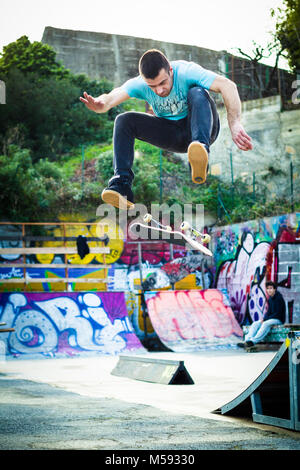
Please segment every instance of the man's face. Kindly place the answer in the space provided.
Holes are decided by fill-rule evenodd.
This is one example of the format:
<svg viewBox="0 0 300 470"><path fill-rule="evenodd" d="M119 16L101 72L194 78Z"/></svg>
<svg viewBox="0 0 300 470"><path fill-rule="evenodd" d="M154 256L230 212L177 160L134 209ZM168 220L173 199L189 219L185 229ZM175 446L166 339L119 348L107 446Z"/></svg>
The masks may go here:
<svg viewBox="0 0 300 470"><path fill-rule="evenodd" d="M171 91L173 84L173 70L171 66L169 73L163 68L160 71L158 75L154 79L150 79L146 78L143 77L148 86L159 96L161 97L165 97L169 95Z"/></svg>
<svg viewBox="0 0 300 470"><path fill-rule="evenodd" d="M269 286L266 288L267 294L271 297L273 297L274 296L276 291L273 286Z"/></svg>

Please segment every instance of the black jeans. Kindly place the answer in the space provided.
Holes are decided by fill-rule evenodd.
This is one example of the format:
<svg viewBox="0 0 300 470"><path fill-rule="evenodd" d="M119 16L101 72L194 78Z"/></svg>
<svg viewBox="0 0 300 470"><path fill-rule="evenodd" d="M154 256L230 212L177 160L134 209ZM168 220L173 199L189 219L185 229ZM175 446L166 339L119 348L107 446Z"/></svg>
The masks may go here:
<svg viewBox="0 0 300 470"><path fill-rule="evenodd" d="M134 176L132 169L134 154L134 146L135 138L149 143L162 149L178 153L186 153L189 145L193 141L198 141L206 145L208 149L211 144L215 141L219 133L220 127L219 118L215 104L213 100L205 89L201 87L192 87L188 93L188 116L180 120L171 120L154 116L146 113L128 112L118 115L115 121L113 137L114 151L114 175L119 175L132 183Z"/></svg>

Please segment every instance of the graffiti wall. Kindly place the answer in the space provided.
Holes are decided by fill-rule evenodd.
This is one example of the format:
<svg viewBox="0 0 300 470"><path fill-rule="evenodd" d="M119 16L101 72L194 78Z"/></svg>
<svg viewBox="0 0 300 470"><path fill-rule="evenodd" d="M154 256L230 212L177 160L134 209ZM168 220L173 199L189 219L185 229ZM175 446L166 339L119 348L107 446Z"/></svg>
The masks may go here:
<svg viewBox="0 0 300 470"><path fill-rule="evenodd" d="M61 239L58 241L26 241L26 247L35 248L53 248L63 246L76 249L76 237L85 237L89 248L99 248L104 246L110 249L110 254L101 254L89 253L81 258L78 253L64 255L52 253L24 255L20 254L0 253L0 291L5 292L17 291L22 292L61 292L96 291L135 290L135 283L140 279L139 268L139 258L137 244L131 242L127 235L123 233L118 225L111 226L105 225L106 230L102 232L98 230L100 225L80 225L79 223L73 226L59 227L47 227L46 234L51 238ZM149 243L145 241L142 246L142 262L144 270L158 269L171 260L170 244L161 242ZM20 227L9 224L0 228L0 248L9 250L10 249L22 248L22 231ZM175 259L183 256L186 252L185 247L175 247L172 254ZM62 242L63 235L75 240ZM104 234L107 238L105 242L98 241ZM66 267L68 278L71 282L66 282ZM94 282L82 281L95 278ZM29 232L31 228L25 228Z"/></svg>
<svg viewBox="0 0 300 470"><path fill-rule="evenodd" d="M54 253L29 255L0 253L0 291L9 293L14 292L26 293L43 292L47 293L56 292L112 292L121 291L125 292L126 303L129 317L138 336L143 338L146 326L148 336L156 336L149 318L144 319L140 296L141 280L139 261L138 245L130 240L128 234L124 234L118 226L105 225L105 232L99 232L99 226L78 223L73 226L58 227L46 226L44 235L51 237L60 237L59 241L43 241L30 240L26 241L26 247L61 247L64 243L61 239L64 235L75 238L79 236L86 237L89 248L105 246L110 248L110 255L90 253L82 258L77 253L64 255ZM173 286L176 290L199 289L212 286L213 278L210 270L200 257L199 263L195 263L183 245L173 245L159 240L154 243L145 241L142 245L141 259L142 263L142 281L154 275L157 280L157 288L169 289ZM0 248L21 248L23 243L22 239L22 227L9 224L0 228ZM178 282L165 274L164 267L168 266L172 258L180 264L182 260L186 269ZM94 240L90 241L91 237L104 236L108 237L105 243ZM65 242L66 247L76 247L76 240ZM36 237L28 226L26 230L26 235ZM66 282L66 269L68 277L69 282ZM115 238L117 232L119 239Z"/></svg>
<svg viewBox="0 0 300 470"><path fill-rule="evenodd" d="M0 338L2 354L4 350L6 355L20 358L35 357L52 357L71 356L91 354L107 354L114 355L124 352L144 350L135 334L128 317L124 293L113 293L15 293L0 293L0 322L4 322L7 328L14 328L15 332L2 333Z"/></svg>
<svg viewBox="0 0 300 470"><path fill-rule="evenodd" d="M222 289L227 289L232 309L237 319L240 324L248 323L262 318L267 308L266 281L271 280L278 284L278 289L282 294L286 302L287 308L286 322L295 323L300 323L300 213L291 214L217 228L213 231L212 240L215 262L215 287Z"/></svg>
<svg viewBox="0 0 300 470"><path fill-rule="evenodd" d="M201 349L230 347L240 341L243 334L240 326L234 316L227 297L222 291L215 289L206 289L208 290L174 291L149 292L145 294L149 316L156 332L162 342L171 350L177 352L189 352L196 351Z"/></svg>

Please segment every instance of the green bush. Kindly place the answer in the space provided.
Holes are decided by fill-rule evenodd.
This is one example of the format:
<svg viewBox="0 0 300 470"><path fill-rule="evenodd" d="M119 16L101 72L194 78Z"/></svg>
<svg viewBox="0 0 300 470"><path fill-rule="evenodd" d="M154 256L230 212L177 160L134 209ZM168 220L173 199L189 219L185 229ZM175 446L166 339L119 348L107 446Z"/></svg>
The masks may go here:
<svg viewBox="0 0 300 470"><path fill-rule="evenodd" d="M33 165L29 149L21 149L15 146L9 146L7 155L0 155L0 162L1 167L0 178L0 185L1 189L0 196L0 214L1 220L6 220L13 221L17 220L24 221L32 221L39 220L43 213L48 213L49 219L52 215L51 211L57 200L57 194L62 183L63 179L55 167L47 176L45 171L45 166L41 170ZM50 163L46 163L49 171Z"/></svg>

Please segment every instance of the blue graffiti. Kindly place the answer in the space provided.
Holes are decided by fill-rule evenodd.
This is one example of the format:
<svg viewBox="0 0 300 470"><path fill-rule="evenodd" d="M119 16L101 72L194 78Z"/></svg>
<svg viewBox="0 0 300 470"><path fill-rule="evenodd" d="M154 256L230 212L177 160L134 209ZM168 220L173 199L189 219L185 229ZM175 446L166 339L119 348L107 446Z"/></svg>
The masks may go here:
<svg viewBox="0 0 300 470"><path fill-rule="evenodd" d="M1 306L0 321L6 323L7 328L15 328L15 333L2 333L1 340L6 341L6 350L12 355L40 354L52 357L60 355L72 355L82 352L95 352L105 354L117 354L126 349L130 336L135 336L130 322L127 315L122 314L120 318L111 319L104 307L101 297L95 293L85 293L74 296L66 295L55 295L51 298L44 300L42 294L32 294L10 293L5 304ZM136 347L142 346L138 342L136 338ZM120 292L114 295L122 295ZM129 341L132 345L135 341Z"/></svg>

